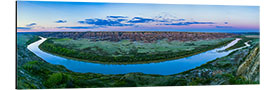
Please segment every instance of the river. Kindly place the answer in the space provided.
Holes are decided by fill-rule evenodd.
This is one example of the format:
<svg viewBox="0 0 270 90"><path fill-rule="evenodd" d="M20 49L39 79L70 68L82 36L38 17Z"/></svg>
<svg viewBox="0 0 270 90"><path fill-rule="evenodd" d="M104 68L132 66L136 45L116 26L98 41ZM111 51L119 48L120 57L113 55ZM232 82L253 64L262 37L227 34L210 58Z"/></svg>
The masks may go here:
<svg viewBox="0 0 270 90"><path fill-rule="evenodd" d="M242 40L240 38L236 38L236 39L225 46L211 50L191 56L183 58L167 61L165 61L157 63L137 64L125 64L127 65L121 64L104 64L87 62L69 59L51 54L40 50L38 46L46 40L48 38L45 38L41 37L41 40L39 40L29 45L28 46L27 48L35 54L41 58L49 63L58 65L62 65L68 69L74 72L78 72L85 73L89 72L93 73L110 74L122 74L134 72L139 72L147 74L152 74L167 75L176 74L196 67L216 59L217 58L223 57L236 50L246 47L250 46L248 45L250 44L246 43L245 42L246 46L239 48L227 51L224 51L225 49L230 47L234 45L240 40Z"/></svg>

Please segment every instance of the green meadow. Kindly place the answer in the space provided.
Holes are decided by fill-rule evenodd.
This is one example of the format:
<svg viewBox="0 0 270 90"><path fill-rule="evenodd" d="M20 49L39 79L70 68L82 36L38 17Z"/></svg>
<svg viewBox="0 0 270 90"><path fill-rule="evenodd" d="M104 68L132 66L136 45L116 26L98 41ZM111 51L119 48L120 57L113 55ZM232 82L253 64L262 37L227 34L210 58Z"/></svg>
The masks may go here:
<svg viewBox="0 0 270 90"><path fill-rule="evenodd" d="M165 39L161 40L151 43L146 43L138 41L122 40L118 42L108 41L96 41L89 39L85 39L83 38L74 40L69 38L49 38L39 47L43 50L58 55L85 61L93 62L110 63L147 63L151 61L157 62L175 59L193 55L198 53L219 47L228 43L235 39L233 38L214 39L210 40L188 41L184 42L180 41L169 41Z"/></svg>

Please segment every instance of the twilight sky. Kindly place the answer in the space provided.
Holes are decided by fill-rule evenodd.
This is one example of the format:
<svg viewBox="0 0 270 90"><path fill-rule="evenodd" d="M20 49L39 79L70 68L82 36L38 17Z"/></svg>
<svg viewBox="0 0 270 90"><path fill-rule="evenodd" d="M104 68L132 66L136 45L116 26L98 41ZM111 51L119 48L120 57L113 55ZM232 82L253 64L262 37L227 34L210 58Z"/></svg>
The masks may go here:
<svg viewBox="0 0 270 90"><path fill-rule="evenodd" d="M101 3L79 2L59 2L37 1L17 1L17 32L31 32L58 31L62 32L67 31L184 31L207 32L259 32L259 6L233 6L211 5L201 5L167 4L145 4L123 3Z"/></svg>

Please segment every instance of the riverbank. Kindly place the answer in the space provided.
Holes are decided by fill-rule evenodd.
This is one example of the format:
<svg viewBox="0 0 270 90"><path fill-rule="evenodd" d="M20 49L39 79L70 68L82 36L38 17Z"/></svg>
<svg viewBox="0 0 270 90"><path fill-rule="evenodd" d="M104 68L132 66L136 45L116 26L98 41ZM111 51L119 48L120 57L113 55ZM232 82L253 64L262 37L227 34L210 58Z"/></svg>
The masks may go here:
<svg viewBox="0 0 270 90"><path fill-rule="evenodd" d="M242 84L259 84L260 82L259 62L259 44L255 44L257 45L252 45L251 47L243 48L239 50L233 52L226 56L206 63L200 66L190 70L177 74L173 75L182 78L189 79L191 84L199 85L197 84L206 85L210 84L213 85L221 85Z"/></svg>

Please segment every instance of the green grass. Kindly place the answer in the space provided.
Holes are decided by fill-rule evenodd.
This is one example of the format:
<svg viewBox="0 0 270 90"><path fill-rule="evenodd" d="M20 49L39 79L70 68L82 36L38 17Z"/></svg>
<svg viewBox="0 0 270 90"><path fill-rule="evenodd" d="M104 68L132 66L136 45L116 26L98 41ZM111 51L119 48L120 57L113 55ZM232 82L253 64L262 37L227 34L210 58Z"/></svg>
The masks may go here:
<svg viewBox="0 0 270 90"><path fill-rule="evenodd" d="M98 48L110 55L114 56L119 55L129 55L129 54L133 48L134 49L138 50L138 53L145 53L149 54L158 52L159 53L171 51L175 52L184 51L189 51L199 47L208 46L214 45L228 40L232 40L232 38L219 39L213 40L207 40L195 41L183 42L175 41L169 42L166 40L160 40L156 43L150 43L136 42L132 42L128 40L123 40L119 42L101 41L99 41L95 42L90 40L92 39L84 39L74 40L67 38L61 38L59 39L54 39L52 40L54 44L57 44L68 47L69 49L80 50L84 50L88 48L90 48L94 51L92 52L97 52Z"/></svg>
<svg viewBox="0 0 270 90"><path fill-rule="evenodd" d="M54 38L50 38L39 46L41 49L54 54L66 57L73 58L86 61L99 62L106 62L113 63L117 62L126 63L147 63L151 61L160 61L169 60L173 59L180 58L192 55L208 50L216 48L228 43L233 40L233 38L229 38L210 40L190 41L186 42L174 41L169 42L168 40L164 39L165 40L160 40L154 43L132 42L128 40L123 40L118 42L102 41L93 41L90 39L81 39L75 40L67 38L59 38L61 39Z"/></svg>

